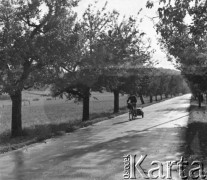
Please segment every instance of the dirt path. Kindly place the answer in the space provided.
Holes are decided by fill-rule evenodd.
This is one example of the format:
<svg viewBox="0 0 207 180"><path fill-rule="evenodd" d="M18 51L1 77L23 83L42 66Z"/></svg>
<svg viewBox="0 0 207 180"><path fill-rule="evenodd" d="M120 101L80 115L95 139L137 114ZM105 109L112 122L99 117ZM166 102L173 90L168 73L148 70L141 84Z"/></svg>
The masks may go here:
<svg viewBox="0 0 207 180"><path fill-rule="evenodd" d="M182 127L186 127L188 119L188 111L190 95L187 95L178 97L144 108L145 115L144 119L138 118L132 121L128 121L128 114L122 115L110 120L101 122L89 127L81 129L76 132L63 137L46 141L44 144L36 144L23 149L11 152L0 156L0 180L12 180L45 179L56 180L60 179L75 180L119 180L123 179L123 156L127 154L133 154L138 156L146 154L147 158L142 165L147 172L151 162L155 160L163 162L177 160L179 160L182 153L180 150L183 146ZM139 174L137 174L137 179L139 178Z"/></svg>

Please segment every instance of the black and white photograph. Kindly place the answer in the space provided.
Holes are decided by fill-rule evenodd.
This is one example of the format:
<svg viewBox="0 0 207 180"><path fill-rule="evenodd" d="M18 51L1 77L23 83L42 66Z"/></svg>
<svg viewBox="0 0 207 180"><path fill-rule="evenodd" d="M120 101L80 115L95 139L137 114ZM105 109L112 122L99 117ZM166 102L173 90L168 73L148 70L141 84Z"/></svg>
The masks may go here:
<svg viewBox="0 0 207 180"><path fill-rule="evenodd" d="M127 179L152 180L180 180L207 179L207 0L0 0L0 180L123 180Z"/></svg>

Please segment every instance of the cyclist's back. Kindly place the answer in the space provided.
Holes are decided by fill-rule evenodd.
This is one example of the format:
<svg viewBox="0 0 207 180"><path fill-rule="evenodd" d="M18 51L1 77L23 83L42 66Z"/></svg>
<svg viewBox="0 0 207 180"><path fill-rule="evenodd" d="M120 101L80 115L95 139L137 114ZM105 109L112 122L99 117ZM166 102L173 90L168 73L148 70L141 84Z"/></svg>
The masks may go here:
<svg viewBox="0 0 207 180"><path fill-rule="evenodd" d="M130 95L127 101L127 103L131 103L135 109L136 107L137 99L135 95Z"/></svg>

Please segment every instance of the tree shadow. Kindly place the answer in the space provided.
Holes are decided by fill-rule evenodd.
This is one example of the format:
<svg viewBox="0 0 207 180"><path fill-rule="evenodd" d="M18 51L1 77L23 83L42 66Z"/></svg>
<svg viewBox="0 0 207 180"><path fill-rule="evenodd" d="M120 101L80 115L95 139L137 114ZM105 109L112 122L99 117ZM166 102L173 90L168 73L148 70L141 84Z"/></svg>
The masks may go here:
<svg viewBox="0 0 207 180"><path fill-rule="evenodd" d="M127 123L130 121L128 120L126 121L125 121L114 123L112 124L115 125Z"/></svg>
<svg viewBox="0 0 207 180"><path fill-rule="evenodd" d="M169 114L169 111L189 111L185 109L187 108L185 107L181 107L177 108L168 108L160 110L155 110L159 112L167 111Z"/></svg>
<svg viewBox="0 0 207 180"><path fill-rule="evenodd" d="M134 119L130 119L129 121L129 119L125 121L114 123L112 124L114 125L127 123L133 121L138 120L143 118L141 117L135 117Z"/></svg>
<svg viewBox="0 0 207 180"><path fill-rule="evenodd" d="M185 140L186 145L185 154L187 156L194 155L196 154L200 156L207 156L207 122L193 122L189 124L188 125L186 129Z"/></svg>
<svg viewBox="0 0 207 180"><path fill-rule="evenodd" d="M185 175L188 175L188 179L194 179L191 177L189 177L189 171L196 166L192 166L192 162L195 161L200 161L203 165L205 168L207 165L207 121L205 118L203 119L205 113L206 107L203 107L199 108L199 107L195 105L191 105L190 109L189 107L191 113L190 113L187 127L182 129L184 129L181 136L181 140L183 140L183 144L180 146L179 150L182 154L184 160L188 162L188 164L183 172L184 172ZM195 175L199 175L197 173L196 171Z"/></svg>
<svg viewBox="0 0 207 180"><path fill-rule="evenodd" d="M112 139L112 140L101 143L97 143L86 147L81 147L85 145L83 144L76 146L69 151L61 147L60 143L58 141L59 147L58 144L55 148L51 149L51 147L46 148L44 152L40 151L36 157L33 157L32 154L28 156L32 159L34 158L34 161L29 163L31 165L26 167L25 166L27 163L28 158L21 153L21 157L19 155L20 153L12 153L12 159L16 162L14 165L15 173L11 176L18 180L25 180L32 177L39 178L41 179L42 172L43 173L51 168L56 167L62 163L67 162L68 165L70 162L70 168L64 170L64 172L59 175L52 171L52 178L58 179L61 177L67 177L68 179L72 179L75 177L79 177L86 180L86 177L91 177L91 171L99 170L95 168L105 167L110 164L115 167L113 163L114 160L118 159L120 160L118 168L114 169L114 173L119 173L123 171L123 164L122 162L124 154L128 154L132 151L136 151L138 147L136 146L132 146L133 143L136 143L137 140L142 138L142 135L137 135L133 136L126 136ZM103 179L111 179L111 175L110 172L104 172L103 170L104 175ZM90 136L92 135L88 131L89 135L84 137L86 143L90 143ZM59 156L53 156L58 148ZM94 176L101 176L98 174L94 174ZM90 160L94 161L94 164L91 163ZM92 155L89 159L88 155ZM76 161L81 159L81 162ZM100 161L96 161L97 158ZM39 165L42 168L38 168ZM72 147L72 141L71 144Z"/></svg>

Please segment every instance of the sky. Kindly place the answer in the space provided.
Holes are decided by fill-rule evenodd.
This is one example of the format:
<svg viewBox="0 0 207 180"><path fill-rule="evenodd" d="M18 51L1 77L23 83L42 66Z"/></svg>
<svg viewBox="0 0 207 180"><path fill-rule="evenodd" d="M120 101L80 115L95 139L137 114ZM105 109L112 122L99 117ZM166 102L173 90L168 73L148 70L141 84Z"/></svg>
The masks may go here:
<svg viewBox="0 0 207 180"><path fill-rule="evenodd" d="M154 23L153 22L149 17L155 17L157 16L156 12L158 4L156 6L156 2L154 8L150 9L148 9L145 7L147 0L108 0L107 10L113 10L113 9L117 10L120 14L121 15L125 15L127 16L132 15L136 15L138 11L142 8L142 11L139 17L144 19L140 25L140 29L150 38L152 43L151 42L152 48L156 50L152 58L153 60L158 62L159 64L156 65L156 67L161 67L165 68L176 69L175 68L171 62L167 61L167 59L164 52L163 53L158 43L157 36L158 38L158 36L154 27ZM81 0L78 5L77 10L78 14L82 14L84 11L88 6L88 4L95 2L94 0ZM99 3L97 3L98 9L99 7L101 8L105 4L106 0L95 0Z"/></svg>

